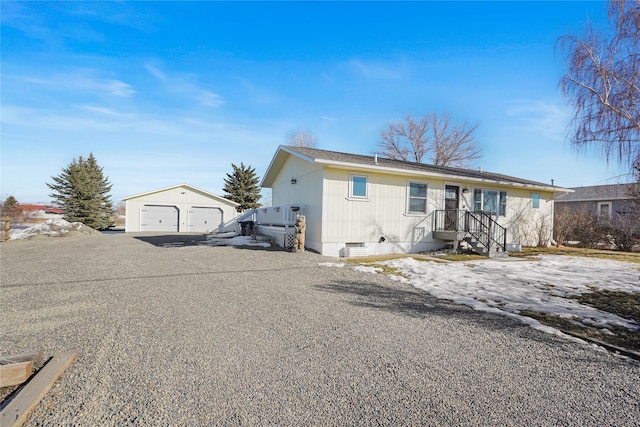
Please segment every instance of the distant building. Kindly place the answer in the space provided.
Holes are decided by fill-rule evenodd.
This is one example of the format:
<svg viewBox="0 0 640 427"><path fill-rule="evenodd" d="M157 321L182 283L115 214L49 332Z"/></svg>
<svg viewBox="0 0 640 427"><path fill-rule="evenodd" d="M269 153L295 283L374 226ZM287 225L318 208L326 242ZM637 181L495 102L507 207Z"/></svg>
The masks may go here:
<svg viewBox="0 0 640 427"><path fill-rule="evenodd" d="M560 197L555 200L557 213L566 212L578 212L588 214L594 214L600 218L611 219L618 215L627 216L631 210L632 204L632 199L628 193L629 186L636 184L628 183L626 184L619 184L592 186L578 187L570 188L575 191Z"/></svg>
<svg viewBox="0 0 640 427"><path fill-rule="evenodd" d="M22 213L25 218L30 219L50 219L61 218L63 213L62 209L57 208L45 205L37 204L18 204L16 208L23 212Z"/></svg>

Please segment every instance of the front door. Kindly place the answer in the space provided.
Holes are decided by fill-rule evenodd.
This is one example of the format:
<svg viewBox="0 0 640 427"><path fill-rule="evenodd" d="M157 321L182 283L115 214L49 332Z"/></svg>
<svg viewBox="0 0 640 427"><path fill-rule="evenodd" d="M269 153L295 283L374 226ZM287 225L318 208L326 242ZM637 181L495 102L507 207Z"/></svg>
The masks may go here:
<svg viewBox="0 0 640 427"><path fill-rule="evenodd" d="M458 230L458 218L459 196L459 186L446 185L445 190L445 230Z"/></svg>

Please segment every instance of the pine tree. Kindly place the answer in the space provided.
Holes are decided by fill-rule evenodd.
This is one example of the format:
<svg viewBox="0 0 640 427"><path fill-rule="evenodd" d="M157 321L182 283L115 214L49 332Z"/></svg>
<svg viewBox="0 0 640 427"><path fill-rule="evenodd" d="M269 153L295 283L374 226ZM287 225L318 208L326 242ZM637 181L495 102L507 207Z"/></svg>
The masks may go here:
<svg viewBox="0 0 640 427"><path fill-rule="evenodd" d="M18 200L13 196L11 195L6 198L4 202L1 203L0 210L0 217L4 217L15 218L21 214L21 211Z"/></svg>
<svg viewBox="0 0 640 427"><path fill-rule="evenodd" d="M232 163L233 174L227 173L227 178L224 179L225 185L223 189L225 192L225 198L241 204L236 209L241 212L247 209L254 209L260 206L259 202L260 196L259 177L255 174L255 169L249 166L245 167L243 163L238 167Z"/></svg>
<svg viewBox="0 0 640 427"><path fill-rule="evenodd" d="M90 227L97 229L104 229L113 225L113 208L109 193L112 186L104 175L92 152L86 160L81 156L63 169L61 174L52 178L53 182L46 185L53 191L50 195L53 199L53 203L63 210L63 218L71 222L81 222Z"/></svg>

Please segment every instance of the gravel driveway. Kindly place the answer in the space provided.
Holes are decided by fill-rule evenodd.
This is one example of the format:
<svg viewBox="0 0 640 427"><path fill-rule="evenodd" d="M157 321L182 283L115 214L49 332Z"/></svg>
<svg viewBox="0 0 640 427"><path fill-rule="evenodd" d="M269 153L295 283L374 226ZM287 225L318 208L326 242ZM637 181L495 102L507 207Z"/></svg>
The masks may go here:
<svg viewBox="0 0 640 427"><path fill-rule="evenodd" d="M0 354L15 354L38 348L47 356L74 350L79 356L34 411L28 425L172 425L323 425L509 425L640 426L640 363L536 331L513 321L444 302L380 275L317 265L330 259L315 254L222 247L158 247L133 235L118 234L77 238L49 238L3 243L0 247L2 312L0 316Z"/></svg>

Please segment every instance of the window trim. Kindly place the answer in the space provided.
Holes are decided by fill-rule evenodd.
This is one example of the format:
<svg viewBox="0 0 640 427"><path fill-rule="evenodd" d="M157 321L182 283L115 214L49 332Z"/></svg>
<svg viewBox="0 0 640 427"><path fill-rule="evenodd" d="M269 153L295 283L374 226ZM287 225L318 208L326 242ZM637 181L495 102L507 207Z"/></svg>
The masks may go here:
<svg viewBox="0 0 640 427"><path fill-rule="evenodd" d="M364 174L350 173L349 176L349 185L348 200L369 200L369 176ZM355 195L354 192L354 178L365 178L365 196Z"/></svg>
<svg viewBox="0 0 640 427"><path fill-rule="evenodd" d="M597 203L597 214L598 218L600 218L611 219L613 212L613 205L612 201L602 201ZM608 206L608 212L606 216L602 216L602 207L604 206Z"/></svg>
<svg viewBox="0 0 640 427"><path fill-rule="evenodd" d="M429 210L428 204L429 196L429 183L425 181L407 180L406 183L406 199L405 214L408 215L422 216L426 215ZM425 185L425 194L424 198L420 197L411 197L411 184ZM411 202L410 204L412 198L424 199L425 207L425 211L414 211L410 210Z"/></svg>
<svg viewBox="0 0 640 427"><path fill-rule="evenodd" d="M480 207L484 206L484 198L485 192L490 191L497 193L496 208L496 213L491 212L491 216L502 217L507 217L507 207L508 193L506 190L502 190L494 188L474 187L472 195L472 200L473 212L478 212L476 209L476 192L479 191L481 195L480 202Z"/></svg>

